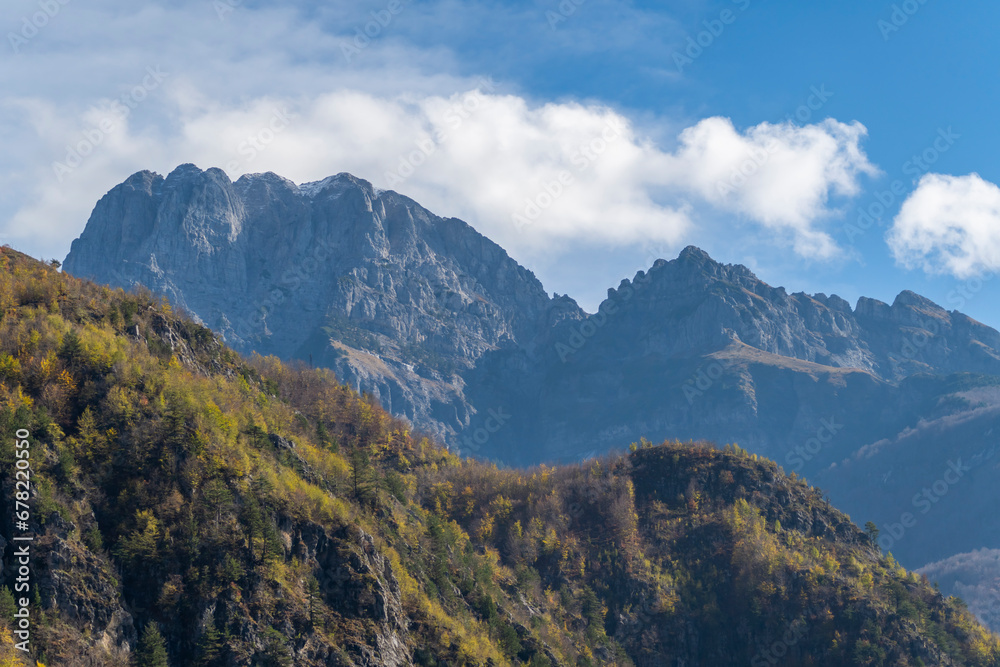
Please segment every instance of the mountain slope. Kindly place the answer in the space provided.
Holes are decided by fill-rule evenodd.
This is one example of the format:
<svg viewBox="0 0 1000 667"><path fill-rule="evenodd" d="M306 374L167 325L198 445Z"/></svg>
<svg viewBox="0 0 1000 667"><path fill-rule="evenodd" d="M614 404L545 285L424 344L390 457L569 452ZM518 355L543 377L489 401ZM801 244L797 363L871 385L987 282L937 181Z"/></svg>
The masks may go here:
<svg viewBox="0 0 1000 667"><path fill-rule="evenodd" d="M38 535L32 573L39 591L31 605L34 655L55 665L123 664L157 641L156 625L172 664L425 665L900 664L999 665L1000 640L980 628L958 600L946 600L873 548L867 537L809 487L781 475L776 465L741 451L675 443L637 445L632 453L565 468L507 471L456 457L426 440L415 441L405 425L333 379L328 371L286 367L274 358L241 359L204 330L149 297L94 286L4 248L0 259L0 461L12 470L15 431L29 431L34 488L30 531ZM14 581L11 511L2 518L4 586ZM11 654L7 619L0 622L0 651ZM12 498L13 478L5 476L3 498Z"/></svg>
<svg viewBox="0 0 1000 667"><path fill-rule="evenodd" d="M938 583L945 594L959 596L968 602L969 607L980 619L994 627L1000 625L1000 550L981 549L970 553L959 554L942 561L928 565L921 569L921 574Z"/></svg>

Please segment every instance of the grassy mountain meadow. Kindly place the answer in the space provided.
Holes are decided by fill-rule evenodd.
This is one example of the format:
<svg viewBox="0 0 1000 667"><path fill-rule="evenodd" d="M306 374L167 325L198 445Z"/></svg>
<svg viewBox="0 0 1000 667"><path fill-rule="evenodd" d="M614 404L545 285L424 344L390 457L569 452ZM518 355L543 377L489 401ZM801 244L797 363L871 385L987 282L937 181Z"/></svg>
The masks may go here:
<svg viewBox="0 0 1000 667"><path fill-rule="evenodd" d="M569 466L508 470L455 456L322 370L287 365L272 357L243 358L152 294L110 290L65 274L5 247L0 255L0 462L3 484L0 665L517 665L540 666L653 665L1000 665L1000 639L980 626L959 599L942 597L924 578L903 569L817 490L735 445L639 441L621 453ZM12 617L15 432L31 433L33 560L31 655L15 650Z"/></svg>

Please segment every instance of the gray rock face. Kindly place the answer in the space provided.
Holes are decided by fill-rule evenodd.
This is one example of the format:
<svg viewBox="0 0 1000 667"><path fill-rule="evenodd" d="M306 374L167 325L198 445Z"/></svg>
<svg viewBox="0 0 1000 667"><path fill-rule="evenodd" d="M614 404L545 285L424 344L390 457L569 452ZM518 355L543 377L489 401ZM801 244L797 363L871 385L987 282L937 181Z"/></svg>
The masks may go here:
<svg viewBox="0 0 1000 667"><path fill-rule="evenodd" d="M623 307L629 328L642 327L654 342L657 353L675 357L716 350L733 339L765 352L837 368L856 368L893 383L921 371L939 374L968 371L1000 374L1000 333L957 312L949 313L925 298L906 290L890 305L862 297L855 312L838 296L790 294L761 282L746 266L720 265L699 249L688 247L675 262L658 263L634 288L639 297ZM624 300L613 289L608 301ZM656 327L665 321L670 326Z"/></svg>
<svg viewBox="0 0 1000 667"><path fill-rule="evenodd" d="M247 175L232 183L222 170L182 165L165 178L150 172L136 173L99 201L82 236L74 244L64 266L69 273L128 288L139 284L166 295L240 350L307 360L333 368L345 382L376 395L386 407L446 441L467 426L475 409L464 399L462 375L488 350L529 340L554 308L579 319L584 314L573 304L553 303L532 273L517 264L499 247L459 220L439 218L397 193L376 191L370 184L345 173L300 187L274 174Z"/></svg>
<svg viewBox="0 0 1000 667"><path fill-rule="evenodd" d="M39 535L35 552L40 556L37 570L38 584L43 608L52 613L57 611L70 627L69 633L78 634L86 648L86 655L51 655L54 664L127 664L139 638L126 604L113 566L106 556L96 555L69 535L76 530L76 526L62 519L58 513L53 513Z"/></svg>

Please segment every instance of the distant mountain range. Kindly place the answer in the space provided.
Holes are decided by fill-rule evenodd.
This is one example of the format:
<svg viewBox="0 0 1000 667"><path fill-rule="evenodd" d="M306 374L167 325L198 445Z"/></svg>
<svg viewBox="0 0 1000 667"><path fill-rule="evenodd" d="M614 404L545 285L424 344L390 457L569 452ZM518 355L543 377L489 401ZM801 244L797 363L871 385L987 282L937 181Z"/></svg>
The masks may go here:
<svg viewBox="0 0 1000 667"><path fill-rule="evenodd" d="M101 199L65 262L65 271L121 287L146 286L187 310L239 349L330 367L348 384L375 395L386 408L463 453L512 465L577 460L640 440L699 439L738 443L821 485L857 521L875 520L883 547L912 568L980 548L1000 548L1000 524L996 517L1000 471L994 445L1000 432L1000 333L960 313L946 310L913 292L902 292L891 305L863 297L854 307L838 296L795 294L765 284L744 266L719 264L694 246L609 290L597 314L586 314L569 296L550 297L535 276L463 221L437 217L412 200L345 173L302 186L270 173L244 176L234 183L221 170L182 165L167 176L138 172Z"/></svg>

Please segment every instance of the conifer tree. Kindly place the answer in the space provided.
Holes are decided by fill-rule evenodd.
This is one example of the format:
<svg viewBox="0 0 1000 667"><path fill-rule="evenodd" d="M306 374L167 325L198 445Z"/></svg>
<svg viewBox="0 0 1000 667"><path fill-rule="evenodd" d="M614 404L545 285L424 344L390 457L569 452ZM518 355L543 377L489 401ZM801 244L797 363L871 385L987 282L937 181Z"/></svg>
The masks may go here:
<svg viewBox="0 0 1000 667"><path fill-rule="evenodd" d="M221 635L216 627L214 617L212 617L206 625L205 630L199 639L197 647L197 665L200 667L212 667L219 664L222 656L224 646Z"/></svg>
<svg viewBox="0 0 1000 667"><path fill-rule="evenodd" d="M6 622L9 623L13 621L14 614L17 610L15 601L10 589L6 586L0 586L0 623Z"/></svg>
<svg viewBox="0 0 1000 667"><path fill-rule="evenodd" d="M368 449L363 446L357 446L351 453L351 476L354 498L358 503L374 505L377 497L374 471Z"/></svg>
<svg viewBox="0 0 1000 667"><path fill-rule="evenodd" d="M141 638L137 656L137 661L138 667L169 667L169 664L165 641L158 628L156 623L150 622L146 627Z"/></svg>
<svg viewBox="0 0 1000 667"><path fill-rule="evenodd" d="M321 596L319 583L315 576L310 576L307 585L307 589L309 608L309 618L311 628L315 630L318 625L322 627L323 623L320 606L321 602Z"/></svg>

